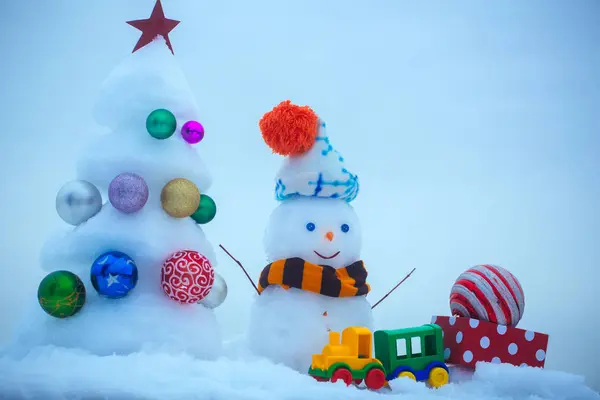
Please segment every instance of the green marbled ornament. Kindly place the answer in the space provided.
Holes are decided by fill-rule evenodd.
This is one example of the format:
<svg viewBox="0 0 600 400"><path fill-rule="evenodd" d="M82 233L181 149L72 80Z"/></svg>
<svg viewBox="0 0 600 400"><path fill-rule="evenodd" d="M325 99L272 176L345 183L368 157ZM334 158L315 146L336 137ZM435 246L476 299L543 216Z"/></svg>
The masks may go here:
<svg viewBox="0 0 600 400"><path fill-rule="evenodd" d="M201 194L199 207L197 209L191 216L194 221L199 224L205 224L211 221L215 217L216 213L216 204L213 199L209 196Z"/></svg>
<svg viewBox="0 0 600 400"><path fill-rule="evenodd" d="M147 117L146 124L147 130L152 137L163 140L172 136L176 129L177 123L175 116L169 111L165 109L156 109Z"/></svg>
<svg viewBox="0 0 600 400"><path fill-rule="evenodd" d="M74 315L79 312L85 303L86 297L86 290L82 280L72 272L62 271L55 271L47 275L41 282L38 288L38 300L40 305L45 312L51 316L58 318L66 318Z"/></svg>

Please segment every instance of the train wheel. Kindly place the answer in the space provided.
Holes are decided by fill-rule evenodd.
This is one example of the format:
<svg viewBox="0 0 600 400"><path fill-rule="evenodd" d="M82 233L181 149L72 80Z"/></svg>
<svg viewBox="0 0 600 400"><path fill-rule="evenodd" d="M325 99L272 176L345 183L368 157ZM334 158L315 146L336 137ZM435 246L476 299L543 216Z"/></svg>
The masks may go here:
<svg viewBox="0 0 600 400"><path fill-rule="evenodd" d="M443 368L439 367L434 367L430 372L428 381L429 385L435 388L438 388L448 383L449 379L449 375L447 371Z"/></svg>
<svg viewBox="0 0 600 400"><path fill-rule="evenodd" d="M356 385L360 385L363 381L363 379L354 379L353 382Z"/></svg>
<svg viewBox="0 0 600 400"><path fill-rule="evenodd" d="M384 373L381 369L377 368L373 368L368 372L366 376L365 381L366 386L370 389L377 390L381 389L386 383L386 378Z"/></svg>
<svg viewBox="0 0 600 400"><path fill-rule="evenodd" d="M331 382L335 383L336 381L341 380L348 386L352 383L353 380L351 372L346 368L338 368L333 374L331 378Z"/></svg>
<svg viewBox="0 0 600 400"><path fill-rule="evenodd" d="M401 372L398 376L398 378L406 377L416 381L416 378L414 374L408 371L403 371L405 372Z"/></svg>
<svg viewBox="0 0 600 400"><path fill-rule="evenodd" d="M313 378L319 382L326 382L327 380L327 379L322 377L314 376L311 375Z"/></svg>

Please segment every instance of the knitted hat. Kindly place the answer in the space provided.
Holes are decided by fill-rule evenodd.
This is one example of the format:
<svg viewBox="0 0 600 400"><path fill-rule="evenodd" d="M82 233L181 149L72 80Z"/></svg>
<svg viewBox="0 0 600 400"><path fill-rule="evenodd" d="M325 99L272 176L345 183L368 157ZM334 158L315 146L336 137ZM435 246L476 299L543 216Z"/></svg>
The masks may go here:
<svg viewBox="0 0 600 400"><path fill-rule="evenodd" d="M293 105L289 100L279 104L271 111L265 114L259 122L259 126L264 140L274 153L287 156L276 177L276 198L281 201L293 197L300 196L341 199L349 203L356 198L359 190L358 177L347 170L344 165L344 160L340 153L333 148L326 133L326 124L320 120L310 107Z"/></svg>

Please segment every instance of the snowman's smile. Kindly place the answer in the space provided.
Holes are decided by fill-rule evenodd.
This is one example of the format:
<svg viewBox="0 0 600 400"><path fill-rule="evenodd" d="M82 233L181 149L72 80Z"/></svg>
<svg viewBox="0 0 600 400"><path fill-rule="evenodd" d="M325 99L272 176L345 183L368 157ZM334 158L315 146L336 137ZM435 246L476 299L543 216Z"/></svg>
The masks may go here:
<svg viewBox="0 0 600 400"><path fill-rule="evenodd" d="M321 258L326 259L332 259L339 255L340 251L337 251L337 252L330 256L324 256L320 254L316 251L314 251L315 254Z"/></svg>

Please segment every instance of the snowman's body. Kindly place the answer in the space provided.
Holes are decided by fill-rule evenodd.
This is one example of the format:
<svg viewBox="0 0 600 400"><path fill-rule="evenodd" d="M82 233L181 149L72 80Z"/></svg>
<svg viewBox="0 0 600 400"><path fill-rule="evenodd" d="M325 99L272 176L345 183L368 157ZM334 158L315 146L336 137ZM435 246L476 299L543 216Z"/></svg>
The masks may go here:
<svg viewBox="0 0 600 400"><path fill-rule="evenodd" d="M366 298L370 288L366 281L367 271L360 257L362 239L359 219L349 203L355 199L359 190L358 177L346 170L343 157L333 148L325 131L327 127L309 107L295 105L285 100L263 116L259 124L264 141L276 153L287 156L276 178L275 195L280 204L271 215L266 232L264 245L268 261L259 278L259 296L252 306L248 339L250 349L256 354L306 373L310 367L312 355L320 353L327 342L330 330L339 332L350 326L363 326L373 329L371 307Z"/></svg>
<svg viewBox="0 0 600 400"><path fill-rule="evenodd" d="M249 343L253 352L303 372L307 372L313 354L319 353L327 342L329 331L340 331L349 326L364 326L372 329L371 306L365 296L341 297L331 297L295 288L284 289L280 286L273 285L266 288L253 305L249 333ZM328 265L338 270L360 260L361 236L359 221L352 207L343 200L299 197L284 202L272 213L265 237L265 248L270 262L297 257L316 265Z"/></svg>

